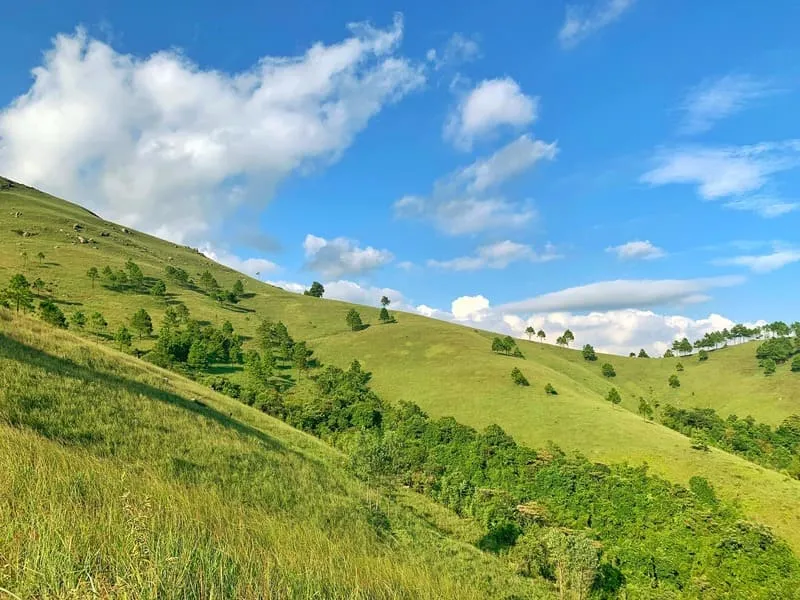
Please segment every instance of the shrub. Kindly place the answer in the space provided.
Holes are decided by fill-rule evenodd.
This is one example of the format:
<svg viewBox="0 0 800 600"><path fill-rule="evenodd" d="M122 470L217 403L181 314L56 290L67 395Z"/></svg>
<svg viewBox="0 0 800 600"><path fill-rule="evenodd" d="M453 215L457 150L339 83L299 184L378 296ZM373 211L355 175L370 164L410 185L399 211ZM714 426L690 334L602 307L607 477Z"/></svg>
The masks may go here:
<svg viewBox="0 0 800 600"><path fill-rule="evenodd" d="M544 388L546 394L551 395L556 395L558 394L556 390L552 385L551 383L547 383Z"/></svg>
<svg viewBox="0 0 800 600"><path fill-rule="evenodd" d="M76 311L71 315L70 320L73 325L79 329L83 329L86 324L87 320L85 314L80 311Z"/></svg>
<svg viewBox="0 0 800 600"><path fill-rule="evenodd" d="M51 325L61 328L67 328L68 326L67 320L64 314L61 310L55 303L48 299L41 302L39 308L42 320Z"/></svg>
<svg viewBox="0 0 800 600"><path fill-rule="evenodd" d="M761 360L770 359L777 363L787 360L794 352L793 344L790 338L782 337L780 338L774 338L767 340L758 347L756 351L756 357Z"/></svg>
<svg viewBox="0 0 800 600"><path fill-rule="evenodd" d="M678 362L676 365L676 371L682 372L684 371L684 367L682 363Z"/></svg>
<svg viewBox="0 0 800 600"><path fill-rule="evenodd" d="M793 360L791 366L791 371L796 372L800 372L800 355L797 355Z"/></svg>
<svg viewBox="0 0 800 600"><path fill-rule="evenodd" d="M516 384L520 386L529 386L529 382L522 372L521 373L520 368L514 367L511 372L512 381Z"/></svg>
<svg viewBox="0 0 800 600"><path fill-rule="evenodd" d="M590 344L587 344L583 347L582 352L583 358L588 361L597 361L597 356L594 349Z"/></svg>
<svg viewBox="0 0 800 600"><path fill-rule="evenodd" d="M675 376L674 374L669 376L668 382L669 386L673 388L677 388L680 387L680 381L676 374Z"/></svg>
<svg viewBox="0 0 800 600"><path fill-rule="evenodd" d="M765 375L770 375L776 373L776 361L771 358L766 358L768 359L763 360L761 364L763 366Z"/></svg>
<svg viewBox="0 0 800 600"><path fill-rule="evenodd" d="M609 363L604 363L601 368L602 375L609 378L617 376L614 367Z"/></svg>
<svg viewBox="0 0 800 600"><path fill-rule="evenodd" d="M363 328L363 324L359 313L354 309L350 309L346 315L346 324L350 327L352 331L357 331Z"/></svg>
<svg viewBox="0 0 800 600"><path fill-rule="evenodd" d="M621 403L621 397L617 389L612 387L607 393L606 400L610 402L614 405L617 405Z"/></svg>
<svg viewBox="0 0 800 600"><path fill-rule="evenodd" d="M703 362L708 360L709 356L708 352L705 350L700 350L698 354L698 356L699 362Z"/></svg>

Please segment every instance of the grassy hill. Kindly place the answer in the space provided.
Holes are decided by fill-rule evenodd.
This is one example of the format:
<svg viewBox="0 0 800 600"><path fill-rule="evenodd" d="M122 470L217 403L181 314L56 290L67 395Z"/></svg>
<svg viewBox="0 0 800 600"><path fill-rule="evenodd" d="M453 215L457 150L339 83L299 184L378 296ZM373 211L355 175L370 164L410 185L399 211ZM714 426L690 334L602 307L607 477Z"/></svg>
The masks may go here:
<svg viewBox="0 0 800 600"><path fill-rule="evenodd" d="M412 493L382 497L350 476L343 467L343 457L324 444L242 404L161 369L0 309L0 515L0 596L64 598L93 597L164 598L422 598L549 597L548 588L513 575L500 561L471 546L483 532Z"/></svg>
<svg viewBox="0 0 800 600"><path fill-rule="evenodd" d="M193 250L103 221L80 207L24 187L6 183L0 194L0 282L21 271L31 280L40 277L66 312L78 307L85 312L100 310L114 329L143 306L159 324L166 304L147 295L112 292L98 285L93 288L85 275L88 267L120 267L129 257L142 267L146 276L162 278L165 264L184 267L194 278L208 268L225 288L241 277L249 296L236 306L224 307L203 294L168 284L169 300L185 302L193 316L219 325L228 318L237 330L251 336L262 317L285 321L295 338L307 340L324 362L344 366L357 357L374 375L373 386L386 400L412 400L433 415L449 415L476 428L496 422L521 442L538 448L551 440L561 447L606 462L648 463L652 470L682 484L695 474L708 478L725 499L738 500L749 516L768 525L800 552L800 482L713 448L708 454L692 450L688 438L635 414L639 396L684 407L705 406L716 408L723 417L732 412L774 424L791 414L800 412L800 378L783 366L775 376L766 380L757 367L752 344L713 352L708 362L699 365L696 358L657 360L602 356L595 362L584 361L579 351L520 341L525 360L490 353L490 333L400 312L396 324L379 325L375 308L357 307L370 327L356 333L346 329L344 317L352 304L295 295L240 275L209 260ZM531 382L531 388L514 387L508 373L517 365ZM685 366L679 389L671 389L666 381L679 359ZM611 385L618 387L624 402L615 408L603 399ZM612 382L602 376L599 365L607 361L614 365L618 374ZM558 390L558 396L547 396L542 388L548 382ZM218 369L236 378L235 368L224 366ZM147 349L153 340L141 340L135 345ZM95 241L80 244L78 235Z"/></svg>

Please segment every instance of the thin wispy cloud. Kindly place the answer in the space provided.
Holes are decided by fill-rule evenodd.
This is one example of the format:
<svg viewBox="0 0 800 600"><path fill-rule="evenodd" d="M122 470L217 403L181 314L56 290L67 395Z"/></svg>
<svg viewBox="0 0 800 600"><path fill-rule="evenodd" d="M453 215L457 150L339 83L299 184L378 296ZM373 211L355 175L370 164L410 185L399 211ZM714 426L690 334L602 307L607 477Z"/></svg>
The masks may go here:
<svg viewBox="0 0 800 600"><path fill-rule="evenodd" d="M497 243L479 247L474 255L459 257L445 261L433 260L427 261L427 266L456 271L474 271L486 268L493 269L504 269L513 263L522 261L543 263L563 258L554 245L548 243L541 252L536 252L532 246L507 240Z"/></svg>
<svg viewBox="0 0 800 600"><path fill-rule="evenodd" d="M654 245L648 240L635 240L616 246L606 248L606 252L613 253L621 260L650 260L664 257L666 254L664 250Z"/></svg>
<svg viewBox="0 0 800 600"><path fill-rule="evenodd" d="M789 265L800 261L800 249L780 249L776 248L772 253L756 255L744 255L727 258L716 259L711 263L721 266L738 266L747 268L752 272L761 274L775 271Z"/></svg>
<svg viewBox="0 0 800 600"><path fill-rule="evenodd" d="M565 20L558 34L559 40L563 48L572 48L592 34L610 25L622 17L622 15L634 5L636 0L599 0L593 5L568 5L566 12Z"/></svg>
<svg viewBox="0 0 800 600"><path fill-rule="evenodd" d="M704 81L689 92L681 106L684 117L679 131L687 135L705 132L712 128L716 122L734 115L753 105L759 100L778 91L770 82L757 79L749 75L727 75L716 79Z"/></svg>

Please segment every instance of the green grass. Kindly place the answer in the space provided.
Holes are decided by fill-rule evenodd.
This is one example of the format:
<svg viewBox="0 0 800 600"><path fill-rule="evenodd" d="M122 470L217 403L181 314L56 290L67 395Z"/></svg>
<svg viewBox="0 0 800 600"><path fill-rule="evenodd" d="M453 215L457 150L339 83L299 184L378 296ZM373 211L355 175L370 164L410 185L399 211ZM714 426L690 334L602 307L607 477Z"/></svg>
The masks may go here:
<svg viewBox="0 0 800 600"><path fill-rule="evenodd" d="M384 497L353 479L343 467L343 457L324 444L254 410L182 378L23 317L11 318L9 311L0 311L0 515L0 597L9 592L19 597L248 598L485 598L515 593L524 598L549 597L547 588L511 574L501 561L469 545L484 533L413 493ZM376 525L374 505L388 517L388 525Z"/></svg>
<svg viewBox="0 0 800 600"><path fill-rule="evenodd" d="M30 280L40 276L49 284L56 299L72 302L63 309L101 310L114 330L139 307L147 308L158 325L165 305L149 296L111 292L98 286L93 290L84 274L89 267L120 266L130 257L151 277L161 277L166 264L183 267L194 277L207 268L227 288L240 276L251 296L234 310L224 309L204 295L168 285L168 291L187 304L195 318L219 324L228 318L239 332L251 336L261 318L283 319L295 339L307 340L324 362L345 366L356 357L374 374L373 386L386 400L411 400L433 415L449 415L476 428L496 422L521 442L538 448L551 440L564 448L603 462L647 462L652 470L684 485L693 474L708 478L724 498L739 501L749 516L768 525L800 552L800 483L719 450L703 453L692 450L688 438L635 414L639 396L665 404L714 407L724 417L732 412L774 424L800 409L800 376L782 365L776 375L766 379L757 367L753 343L713 352L706 363L698 363L696 357L663 360L600 356L596 362L586 362L577 350L519 341L525 360L491 354L489 333L400 312L396 324L377 325L378 308L358 307L365 322L374 325L358 333L347 330L344 316L353 305L292 294L243 276L210 261L194 251L134 231L128 235L77 206L19 186L0 193L0 282L22 270ZM679 390L670 389L666 380L679 360L685 365ZM532 384L530 388L515 387L508 374L517 365ZM623 404L615 409L602 399L613 384L621 391ZM600 375L600 365L607 360L616 366L617 377L610 381ZM84 226L81 236L94 238L97 244L76 244L75 222ZM558 396L544 395L546 382L557 388ZM35 256L40 250L47 256L40 266ZM14 234L13 229L37 234L30 237ZM135 344L146 349L153 340L145 340ZM28 252L27 266L19 254ZM99 237L105 229L111 237Z"/></svg>

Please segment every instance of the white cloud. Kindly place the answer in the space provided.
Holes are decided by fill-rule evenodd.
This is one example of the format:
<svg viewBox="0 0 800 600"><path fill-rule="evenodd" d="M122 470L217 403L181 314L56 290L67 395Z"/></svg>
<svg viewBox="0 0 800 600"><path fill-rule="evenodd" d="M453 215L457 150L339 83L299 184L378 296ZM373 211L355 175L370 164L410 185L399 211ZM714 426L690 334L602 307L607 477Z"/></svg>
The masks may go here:
<svg viewBox="0 0 800 600"><path fill-rule="evenodd" d="M665 256L665 252L660 248L654 245L648 240L642 241L631 241L621 245L607 248L607 252L615 253L620 260L634 260L638 259L647 260L651 260Z"/></svg>
<svg viewBox="0 0 800 600"><path fill-rule="evenodd" d="M721 265L728 265L745 267L756 273L765 273L777 270L790 264L800 261L800 250L794 249L777 249L770 254L758 255L745 255L715 260L712 264Z"/></svg>
<svg viewBox="0 0 800 600"><path fill-rule="evenodd" d="M584 6L577 6L571 5L567 7L565 21L560 29L558 37L563 47L568 48L573 47L591 34L611 24L620 18L634 4L635 0L596 0L595 6L591 8Z"/></svg>
<svg viewBox="0 0 800 600"><path fill-rule="evenodd" d="M427 265L431 267L459 271L472 271L486 268L497 269L503 269L513 262L521 261L540 262L548 262L562 257L552 244L547 244L543 252L538 253L529 245L514 242L506 240L497 243L479 247L473 256L465 256L445 261L431 260L427 261Z"/></svg>
<svg viewBox="0 0 800 600"><path fill-rule="evenodd" d="M468 37L460 33L454 33L448 40L442 49L429 49L426 54L426 58L437 71L443 68L455 66L462 63L470 62L480 57L480 48L476 39Z"/></svg>
<svg viewBox="0 0 800 600"><path fill-rule="evenodd" d="M33 70L33 86L0 113L0 171L13 178L89 205L109 218L155 233L168 234L174 241L205 240L232 209L258 208L282 179L296 170L336 160L381 109L424 83L423 69L396 54L404 30L399 16L390 27L381 30L366 24L350 24L351 37L330 45L315 43L297 57L264 57L246 71L230 74L201 68L176 51L163 51L144 58L121 54L82 31L57 36L41 65Z"/></svg>
<svg viewBox="0 0 800 600"><path fill-rule="evenodd" d="M517 129L527 126L536 119L538 108L538 98L525 95L515 81L509 77L482 81L464 97L448 119L444 131L445 138L451 141L459 148L466 150L470 149L474 140L488 135L499 129L506 128Z"/></svg>
<svg viewBox="0 0 800 600"><path fill-rule="evenodd" d="M800 209L800 203L766 196L756 196L747 198L733 200L725 203L724 206L734 210L754 212L764 218L775 218Z"/></svg>
<svg viewBox="0 0 800 600"><path fill-rule="evenodd" d="M199 248L200 252L208 258L242 273L255 277L257 274L262 275L279 271L280 267L273 262L262 258L251 258L243 259L223 249L215 248L207 243Z"/></svg>
<svg viewBox="0 0 800 600"><path fill-rule="evenodd" d="M714 148L700 147L664 151L655 156L656 167L641 176L641 181L656 186L671 184L683 184L696 185L699 196L705 200L718 200L731 197L723 206L737 210L750 210L766 217L774 217L795 210L796 204L772 197L755 194L772 182L770 177L780 172L793 169L800 165L800 140L795 139L777 143L769 142L747 146Z"/></svg>
<svg viewBox="0 0 800 600"><path fill-rule="evenodd" d="M684 114L684 121L681 129L683 133L690 134L700 133L711 129L716 121L729 117L743 110L751 103L776 91L765 82L757 80L747 75L728 75L714 80L706 80L689 92L681 107Z"/></svg>
<svg viewBox="0 0 800 600"><path fill-rule="evenodd" d="M504 312L515 313L533 313L563 311L611 310L626 308L647 308L662 305L695 303L708 298L703 293L714 288L733 286L743 283L745 278L736 276L690 279L656 280L623 280L605 281L574 287L503 305L498 308Z"/></svg>
<svg viewBox="0 0 800 600"><path fill-rule="evenodd" d="M405 196L393 204L396 216L403 218L418 218L432 221L437 228L451 235L461 235L491 229L520 227L529 223L536 217L536 213L529 203L512 202L498 193L497 189L505 182L531 168L539 161L554 159L558 150L555 142L548 144L523 135L487 157L480 159L435 181L431 198L412 195Z"/></svg>
<svg viewBox="0 0 800 600"><path fill-rule="evenodd" d="M687 337L691 340L701 338L705 333L730 327L735 323L721 315L711 313L707 318L695 319L680 315L659 314L648 310L628 309L597 311L581 314L565 311L541 311L522 317L501 307L492 307L489 299L482 295L462 296L452 301L448 311L423 304L414 306L400 291L389 288L362 286L355 282L345 280L325 283L326 297L377 307L381 296L386 295L392 300L391 308L429 317L519 337L525 337L525 328L530 325L547 333L546 343L552 343L567 328L572 330L576 338L575 346L591 343L598 351L626 356L629 352L644 348L653 356L660 355L670 346L673 340ZM307 286L286 282L268 282L291 291L302 292ZM749 325L764 324L760 321Z"/></svg>
<svg viewBox="0 0 800 600"><path fill-rule="evenodd" d="M345 274L361 274L378 268L392 261L394 256L387 250L379 250L372 247L361 248L354 241L341 237L328 240L308 233L303 243L307 267L329 277L339 277Z"/></svg>

